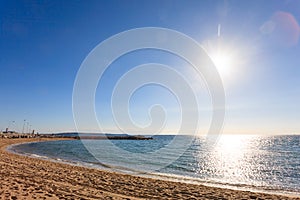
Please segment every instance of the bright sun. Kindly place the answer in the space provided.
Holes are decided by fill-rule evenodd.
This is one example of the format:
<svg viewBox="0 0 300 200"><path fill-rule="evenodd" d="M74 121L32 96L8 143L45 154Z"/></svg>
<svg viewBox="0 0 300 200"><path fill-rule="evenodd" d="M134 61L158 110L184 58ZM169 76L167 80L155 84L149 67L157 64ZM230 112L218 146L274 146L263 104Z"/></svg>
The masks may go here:
<svg viewBox="0 0 300 200"><path fill-rule="evenodd" d="M227 82L232 80L236 71L236 67L239 65L241 61L236 58L240 57L240 52L237 52L236 46L231 44L226 43L222 40L220 38L216 38L218 39L203 41L203 46L207 53L210 57L215 65L223 81Z"/></svg>
<svg viewBox="0 0 300 200"><path fill-rule="evenodd" d="M230 75L232 71L234 64L234 60L232 55L226 52L222 51L218 51L216 52L211 54L210 56L220 74L221 77L223 78Z"/></svg>

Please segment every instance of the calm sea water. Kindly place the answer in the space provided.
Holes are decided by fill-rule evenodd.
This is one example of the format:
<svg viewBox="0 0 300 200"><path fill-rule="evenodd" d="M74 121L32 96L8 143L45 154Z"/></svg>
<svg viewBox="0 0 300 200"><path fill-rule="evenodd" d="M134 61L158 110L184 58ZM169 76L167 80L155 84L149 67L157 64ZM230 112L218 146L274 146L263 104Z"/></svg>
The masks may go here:
<svg viewBox="0 0 300 200"><path fill-rule="evenodd" d="M175 136L154 136L154 140L113 140L109 141L101 140L87 140L57 141L23 144L11 147L11 150L16 152L46 159L53 159L91 167L102 168L127 173L185 182L198 183L223 187L239 189L246 189L272 192L286 192L300 195L300 136L256 136L222 135L216 144L211 144L206 141L204 137L194 138L189 146L173 146L167 151L158 151L168 146ZM191 139L191 136L177 136L183 142Z"/></svg>

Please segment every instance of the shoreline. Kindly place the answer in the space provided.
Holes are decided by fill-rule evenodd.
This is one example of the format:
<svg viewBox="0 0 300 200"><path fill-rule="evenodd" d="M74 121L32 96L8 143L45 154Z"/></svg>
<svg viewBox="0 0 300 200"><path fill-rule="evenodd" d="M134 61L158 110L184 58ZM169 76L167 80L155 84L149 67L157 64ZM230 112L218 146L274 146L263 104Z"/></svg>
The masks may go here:
<svg viewBox="0 0 300 200"><path fill-rule="evenodd" d="M2 179L0 181L1 186L0 195L7 198L15 196L17 198L42 198L59 199L64 198L69 199L73 198L92 199L104 199L108 197L115 199L186 199L192 198L201 199L209 198L220 199L300 199L300 197L288 194L275 194L238 190L178 182L158 179L134 176L120 173L74 165L70 164L29 157L28 156L16 154L7 150L8 146L21 143L60 140L64 140L69 138L32 138L28 139L0 139L0 174Z"/></svg>

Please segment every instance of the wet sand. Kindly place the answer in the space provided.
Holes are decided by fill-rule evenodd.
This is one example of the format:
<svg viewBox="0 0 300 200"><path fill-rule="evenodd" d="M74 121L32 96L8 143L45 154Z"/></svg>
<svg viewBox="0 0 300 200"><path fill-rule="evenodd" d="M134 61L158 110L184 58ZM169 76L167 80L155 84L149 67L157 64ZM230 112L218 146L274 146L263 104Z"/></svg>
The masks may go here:
<svg viewBox="0 0 300 200"><path fill-rule="evenodd" d="M12 144L25 142L53 140L54 139L0 139L0 199L300 199L299 197L258 193L246 191L240 191L228 189L223 189L198 185L159 180L148 178L138 177L111 172L59 163L17 155L6 151L6 147Z"/></svg>

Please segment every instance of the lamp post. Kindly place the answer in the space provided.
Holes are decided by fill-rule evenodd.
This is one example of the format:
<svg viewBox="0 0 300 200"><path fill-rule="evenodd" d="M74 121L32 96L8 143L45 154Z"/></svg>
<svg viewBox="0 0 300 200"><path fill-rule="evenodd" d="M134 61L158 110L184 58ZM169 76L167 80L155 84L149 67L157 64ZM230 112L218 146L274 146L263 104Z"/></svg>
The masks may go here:
<svg viewBox="0 0 300 200"><path fill-rule="evenodd" d="M23 127L22 130L22 134L24 134L24 130L26 119L24 119Z"/></svg>
<svg viewBox="0 0 300 200"><path fill-rule="evenodd" d="M27 132L28 134L29 128L29 122L27 122L26 134Z"/></svg>

